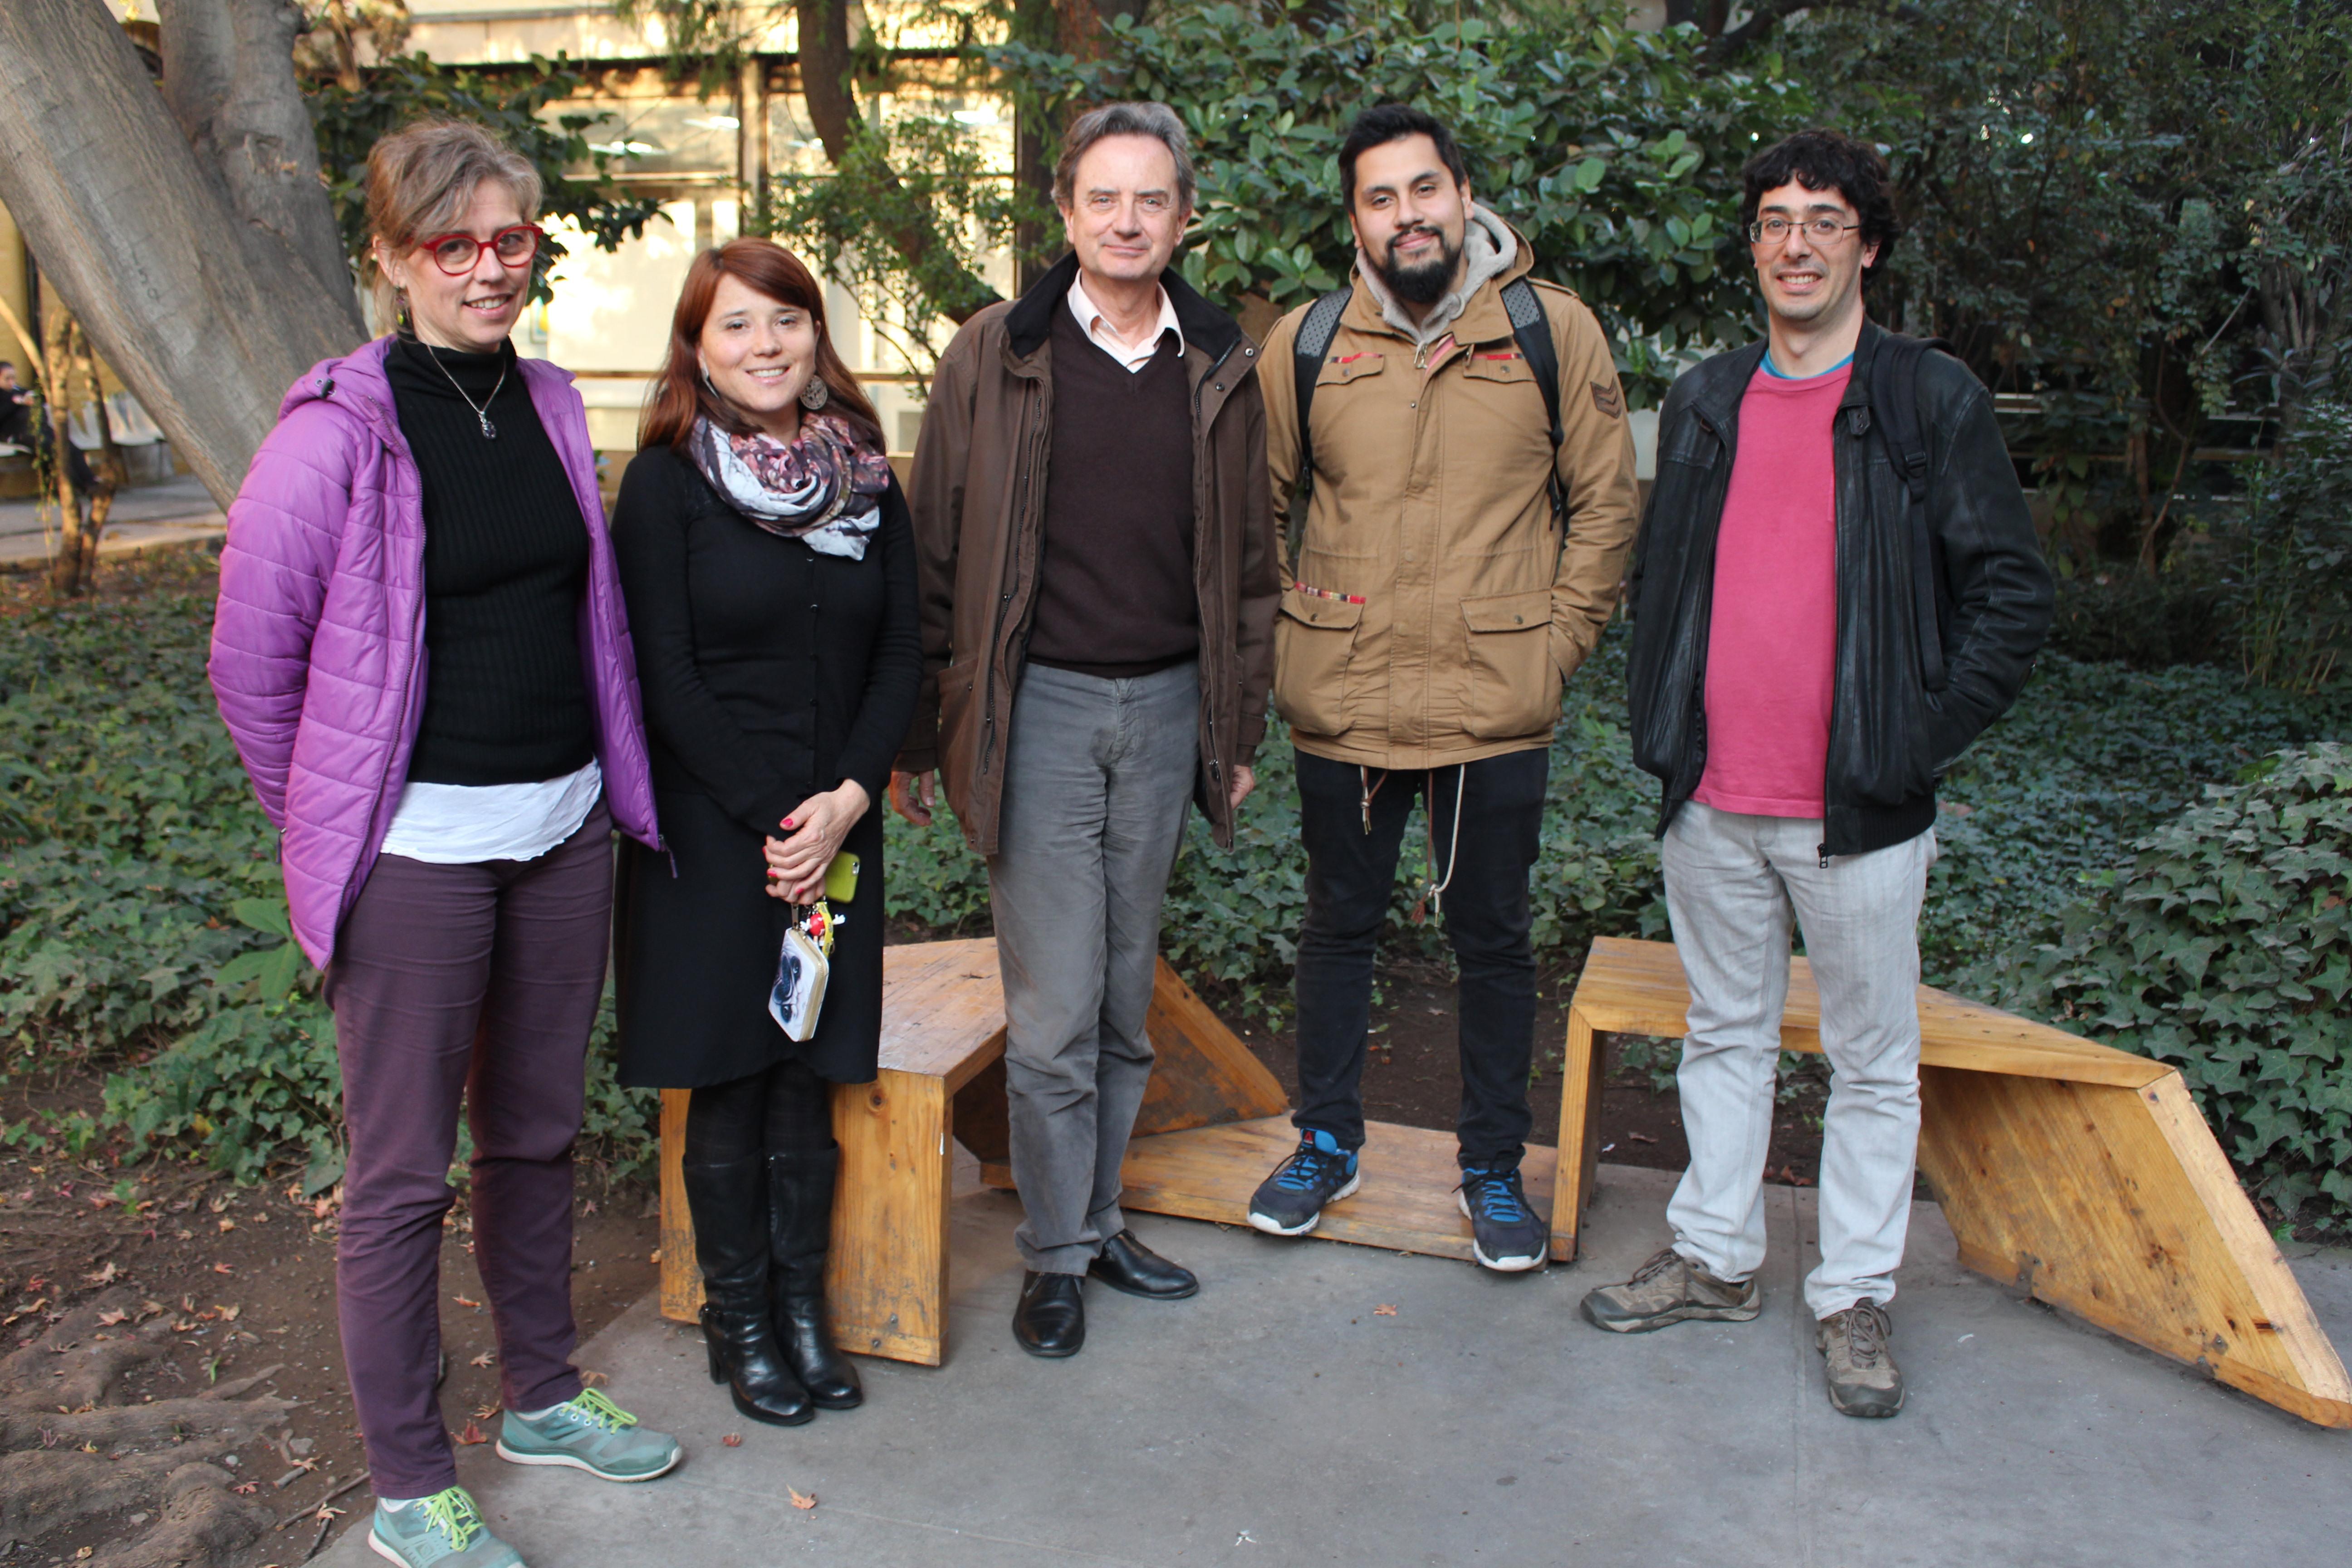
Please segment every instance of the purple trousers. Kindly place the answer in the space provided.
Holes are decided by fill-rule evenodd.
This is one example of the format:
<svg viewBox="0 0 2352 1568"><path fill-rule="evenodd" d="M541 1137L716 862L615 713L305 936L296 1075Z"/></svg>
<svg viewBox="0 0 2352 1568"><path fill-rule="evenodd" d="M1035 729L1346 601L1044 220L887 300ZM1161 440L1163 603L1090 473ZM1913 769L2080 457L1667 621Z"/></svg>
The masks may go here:
<svg viewBox="0 0 2352 1568"><path fill-rule="evenodd" d="M455 1485L454 1452L436 1400L443 1222L456 1197L447 1181L462 1102L474 1137L470 1178L475 1254L494 1318L505 1405L532 1411L574 1397L583 1386L570 1359L578 1340L571 1301L572 1150L583 1110L585 1050L605 979L612 889L611 820L602 804L572 838L535 860L439 866L388 855L378 859L341 932L326 982L342 1074L348 1154L338 1251L338 1310L347 1367L376 1495L413 1500Z"/></svg>

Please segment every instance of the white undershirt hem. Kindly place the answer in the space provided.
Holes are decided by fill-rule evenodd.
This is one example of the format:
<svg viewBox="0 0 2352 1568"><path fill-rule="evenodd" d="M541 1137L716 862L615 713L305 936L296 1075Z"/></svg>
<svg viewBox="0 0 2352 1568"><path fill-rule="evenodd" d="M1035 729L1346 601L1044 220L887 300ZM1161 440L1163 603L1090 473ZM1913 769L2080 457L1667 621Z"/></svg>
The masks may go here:
<svg viewBox="0 0 2352 1568"><path fill-rule="evenodd" d="M415 782L405 784L381 852L432 864L472 864L495 860L530 860L547 853L579 831L604 792L600 765L593 760L578 772L554 779L515 784L472 786Z"/></svg>

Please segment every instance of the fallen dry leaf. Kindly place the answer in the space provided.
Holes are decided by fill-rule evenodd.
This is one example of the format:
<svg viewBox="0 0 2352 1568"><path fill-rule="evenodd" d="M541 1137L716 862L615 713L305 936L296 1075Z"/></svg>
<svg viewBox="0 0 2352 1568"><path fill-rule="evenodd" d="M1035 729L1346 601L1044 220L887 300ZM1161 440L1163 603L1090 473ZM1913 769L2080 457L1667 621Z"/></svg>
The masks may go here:
<svg viewBox="0 0 2352 1568"><path fill-rule="evenodd" d="M224 1217L217 1222L219 1231L223 1233L234 1231L236 1227L234 1220Z"/></svg>
<svg viewBox="0 0 2352 1568"><path fill-rule="evenodd" d="M818 1500L814 1494L803 1494L788 1484L787 1489L793 1507L797 1510L806 1510L814 1509L817 1505Z"/></svg>
<svg viewBox="0 0 2352 1568"><path fill-rule="evenodd" d="M228 1275L233 1273L233 1268L226 1261L215 1263L213 1271L221 1275Z"/></svg>
<svg viewBox="0 0 2352 1568"><path fill-rule="evenodd" d="M741 1447L742 1437L740 1434L730 1433L722 1436L722 1445L729 1447Z"/></svg>
<svg viewBox="0 0 2352 1568"><path fill-rule="evenodd" d="M1396 1306L1390 1304L1379 1304L1373 1309L1374 1315L1393 1317L1398 1315L1398 1310Z"/></svg>
<svg viewBox="0 0 2352 1568"><path fill-rule="evenodd" d="M477 1420L491 1418L497 1415L500 1408L499 1402L493 1400L473 1408L472 1415Z"/></svg>
<svg viewBox="0 0 2352 1568"><path fill-rule="evenodd" d="M1641 1143L1654 1145L1659 1142L1659 1138L1636 1131L1628 1132L1627 1136L1633 1142Z"/></svg>
<svg viewBox="0 0 2352 1568"><path fill-rule="evenodd" d="M583 1387L593 1387L609 1383L608 1375L597 1371L584 1370L579 1373Z"/></svg>
<svg viewBox="0 0 2352 1568"><path fill-rule="evenodd" d="M99 1268L84 1275L85 1281L89 1284L102 1286L112 1282L121 1277L121 1271L118 1265L110 1259Z"/></svg>
<svg viewBox="0 0 2352 1568"><path fill-rule="evenodd" d="M496 1362L495 1353L491 1352L484 1352L470 1359L469 1364L476 1367L487 1368L494 1365Z"/></svg>
<svg viewBox="0 0 2352 1568"><path fill-rule="evenodd" d="M662 1259L662 1250L657 1247L652 1251L649 1257L649 1263L659 1264Z"/></svg>
<svg viewBox="0 0 2352 1568"><path fill-rule="evenodd" d="M100 1313L97 1321L100 1326L112 1326L128 1321L129 1314L126 1310L119 1309L111 1309Z"/></svg>
<svg viewBox="0 0 2352 1568"><path fill-rule="evenodd" d="M248 1481L231 1488L232 1491L237 1495L249 1495L258 1490L259 1481Z"/></svg>
<svg viewBox="0 0 2352 1568"><path fill-rule="evenodd" d="M226 1321L236 1321L241 1313L241 1306L234 1304L217 1306L216 1310L220 1319Z"/></svg>
<svg viewBox="0 0 2352 1568"><path fill-rule="evenodd" d="M312 1516L320 1523L329 1522L332 1518L343 1515L348 1510L331 1507L322 1503Z"/></svg>
<svg viewBox="0 0 2352 1568"><path fill-rule="evenodd" d="M483 1304L479 1301L467 1297L461 1294L454 1295L452 1299L457 1304L469 1308L479 1309Z"/></svg>
<svg viewBox="0 0 2352 1568"><path fill-rule="evenodd" d="M484 1444L488 1440L477 1422L469 1420L463 1431L453 1435L456 1443L468 1446Z"/></svg>

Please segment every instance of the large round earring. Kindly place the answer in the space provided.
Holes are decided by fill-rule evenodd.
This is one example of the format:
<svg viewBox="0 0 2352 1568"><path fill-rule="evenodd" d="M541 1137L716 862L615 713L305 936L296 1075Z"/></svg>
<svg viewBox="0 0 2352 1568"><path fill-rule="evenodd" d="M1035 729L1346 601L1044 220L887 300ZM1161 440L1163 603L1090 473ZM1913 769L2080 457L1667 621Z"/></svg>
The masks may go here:
<svg viewBox="0 0 2352 1568"><path fill-rule="evenodd" d="M813 376L799 396L799 401L805 411L814 412L821 410L828 404L830 394L829 385L821 375Z"/></svg>

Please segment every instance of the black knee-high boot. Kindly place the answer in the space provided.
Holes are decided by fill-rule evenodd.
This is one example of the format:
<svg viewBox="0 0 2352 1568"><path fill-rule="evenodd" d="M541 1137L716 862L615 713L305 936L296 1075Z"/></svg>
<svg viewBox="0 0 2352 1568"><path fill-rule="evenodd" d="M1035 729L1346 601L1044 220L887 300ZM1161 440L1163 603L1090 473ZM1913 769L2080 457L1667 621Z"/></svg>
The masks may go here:
<svg viewBox="0 0 2352 1568"><path fill-rule="evenodd" d="M824 1311L824 1280L839 1152L838 1145L829 1142L822 1150L769 1154L772 1292L776 1336L785 1361L819 1407L845 1410L862 1403L862 1389L855 1367L835 1346Z"/></svg>
<svg viewBox="0 0 2352 1568"><path fill-rule="evenodd" d="M735 1407L749 1418L782 1426L805 1423L816 1414L808 1393L779 1350L768 1305L767 1186L764 1156L756 1153L723 1163L683 1165L682 1170L706 1295L700 1314L713 1381L728 1384Z"/></svg>

